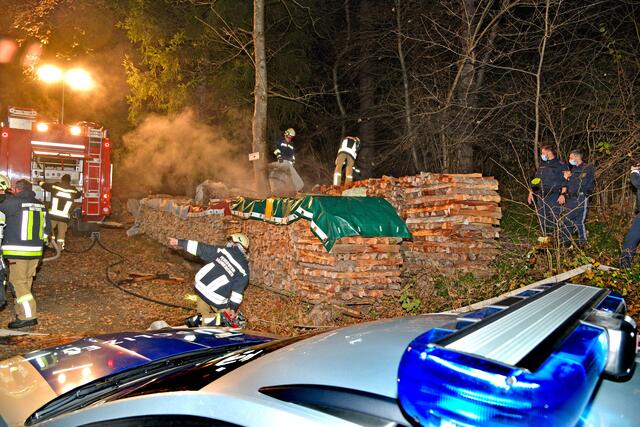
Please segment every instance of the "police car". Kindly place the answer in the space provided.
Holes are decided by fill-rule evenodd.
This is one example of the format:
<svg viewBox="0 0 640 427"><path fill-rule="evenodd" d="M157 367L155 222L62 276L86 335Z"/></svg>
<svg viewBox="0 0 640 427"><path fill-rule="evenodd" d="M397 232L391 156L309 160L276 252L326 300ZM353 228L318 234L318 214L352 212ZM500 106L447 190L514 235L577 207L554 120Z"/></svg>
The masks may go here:
<svg viewBox="0 0 640 427"><path fill-rule="evenodd" d="M85 339L0 362L0 425L82 426L327 425L399 426L404 425L455 426L633 426L640 420L640 377L636 372L637 351L636 323L626 315L626 304L619 295L600 288L566 283L536 287L466 314L434 314L365 323L310 336L282 339L252 333L207 328L181 329L115 334Z"/></svg>

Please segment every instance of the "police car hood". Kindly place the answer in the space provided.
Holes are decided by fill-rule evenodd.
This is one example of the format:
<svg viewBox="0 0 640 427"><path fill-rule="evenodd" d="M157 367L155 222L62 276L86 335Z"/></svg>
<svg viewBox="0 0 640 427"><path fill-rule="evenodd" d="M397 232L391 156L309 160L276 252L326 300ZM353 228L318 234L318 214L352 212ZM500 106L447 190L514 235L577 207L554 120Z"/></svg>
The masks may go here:
<svg viewBox="0 0 640 427"><path fill-rule="evenodd" d="M259 344L274 339L263 335L209 328L196 328L194 329L171 329L156 331L118 333L86 338L64 345L36 351L8 359L0 362L0 427L7 425L22 425L28 416L43 405L64 393L95 380L160 359L203 349L218 349L230 346Z"/></svg>

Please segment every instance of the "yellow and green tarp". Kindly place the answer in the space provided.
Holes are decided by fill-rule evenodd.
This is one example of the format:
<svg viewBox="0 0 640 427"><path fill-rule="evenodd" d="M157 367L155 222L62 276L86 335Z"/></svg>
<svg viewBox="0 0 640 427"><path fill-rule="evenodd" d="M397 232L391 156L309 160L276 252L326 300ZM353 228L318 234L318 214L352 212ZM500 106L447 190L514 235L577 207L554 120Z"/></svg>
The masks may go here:
<svg viewBox="0 0 640 427"><path fill-rule="evenodd" d="M403 221L394 209L385 199L376 197L310 196L300 198L273 198L263 199L237 198L230 205L231 213L241 218L259 220L280 225L287 225L301 219L309 220L311 230L321 241L329 252L337 240L343 237L355 236L372 237L388 237L411 238L411 234Z"/></svg>

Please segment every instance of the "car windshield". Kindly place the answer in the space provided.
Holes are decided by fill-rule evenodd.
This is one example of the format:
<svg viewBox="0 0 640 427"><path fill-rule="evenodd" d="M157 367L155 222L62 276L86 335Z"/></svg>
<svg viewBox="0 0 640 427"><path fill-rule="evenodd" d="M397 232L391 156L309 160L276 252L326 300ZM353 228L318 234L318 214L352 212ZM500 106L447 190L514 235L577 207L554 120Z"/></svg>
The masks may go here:
<svg viewBox="0 0 640 427"><path fill-rule="evenodd" d="M197 390L239 367L266 354L310 336L303 336L255 345L244 344L215 349L208 349L159 360L118 373L114 375L96 380L59 396L36 411L26 421L25 425L33 425L47 419L100 402L116 400L127 397L170 391Z"/></svg>

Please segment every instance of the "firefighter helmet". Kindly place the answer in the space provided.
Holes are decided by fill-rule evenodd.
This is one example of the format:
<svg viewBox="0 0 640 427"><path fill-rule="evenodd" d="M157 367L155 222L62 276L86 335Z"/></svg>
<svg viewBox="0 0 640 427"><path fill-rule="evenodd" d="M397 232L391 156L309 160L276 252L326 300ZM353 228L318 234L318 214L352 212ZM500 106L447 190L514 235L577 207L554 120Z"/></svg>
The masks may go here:
<svg viewBox="0 0 640 427"><path fill-rule="evenodd" d="M296 135L296 133L294 129L293 128L289 128L284 132L284 136L287 137L289 137L294 138Z"/></svg>
<svg viewBox="0 0 640 427"><path fill-rule="evenodd" d="M10 188L10 182L9 178L4 175L0 175L0 190L6 191L7 190Z"/></svg>
<svg viewBox="0 0 640 427"><path fill-rule="evenodd" d="M241 233L234 233L229 236L229 240L234 243L240 244L245 250L248 250L249 248L250 243L249 238L245 235Z"/></svg>

